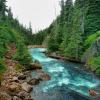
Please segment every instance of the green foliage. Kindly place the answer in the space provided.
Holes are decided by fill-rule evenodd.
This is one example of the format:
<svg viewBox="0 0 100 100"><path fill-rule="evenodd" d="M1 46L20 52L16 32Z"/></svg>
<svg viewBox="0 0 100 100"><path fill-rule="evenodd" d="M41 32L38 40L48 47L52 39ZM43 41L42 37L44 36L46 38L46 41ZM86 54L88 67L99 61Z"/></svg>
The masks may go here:
<svg viewBox="0 0 100 100"><path fill-rule="evenodd" d="M0 74L2 74L6 69L4 61L5 60L0 58Z"/></svg>
<svg viewBox="0 0 100 100"><path fill-rule="evenodd" d="M85 46L87 47L91 46L92 42L94 42L97 38L98 37L100 36L100 31L95 32L97 33L92 34L89 36L88 37L85 41Z"/></svg>
<svg viewBox="0 0 100 100"><path fill-rule="evenodd" d="M96 56L98 57L94 57L90 59L89 58L88 64L93 71L96 71L94 72L98 75L100 75L100 56Z"/></svg>
<svg viewBox="0 0 100 100"><path fill-rule="evenodd" d="M27 68L32 61L31 57L28 52L28 50L25 45L22 41L18 41L17 44L17 51L13 58L18 61L19 61L20 64L26 66Z"/></svg>
<svg viewBox="0 0 100 100"><path fill-rule="evenodd" d="M21 69L22 69L22 65L18 64L17 63L14 67L16 71L17 69L17 71Z"/></svg>
<svg viewBox="0 0 100 100"><path fill-rule="evenodd" d="M14 20L13 15L11 11L11 8L7 9L6 8L6 0L0 0L0 72L3 72L5 68L4 65L5 60L3 60L3 61L1 60L5 57L6 52L7 52L10 45L10 44L14 43L12 44L15 44L15 47L17 50L14 56L14 59L18 61L19 61L19 63L23 65L28 67L31 62L32 61L27 49L26 44L30 43L29 42L29 35L31 38L32 32L31 24L30 23L29 28L24 27L22 24L21 25L16 17ZM19 68L19 65L16 67ZM6 13L8 14L5 14ZM2 64L1 62L2 61Z"/></svg>
<svg viewBox="0 0 100 100"><path fill-rule="evenodd" d="M52 37L49 37L48 42L48 51L53 52L58 50L58 46L59 46L56 42L54 38L55 37L50 36Z"/></svg>
<svg viewBox="0 0 100 100"><path fill-rule="evenodd" d="M88 7L86 8L88 8L86 12L85 23L85 33L87 37L88 35L94 33L99 30L100 30L100 0L86 0L88 1L87 5L88 3Z"/></svg>

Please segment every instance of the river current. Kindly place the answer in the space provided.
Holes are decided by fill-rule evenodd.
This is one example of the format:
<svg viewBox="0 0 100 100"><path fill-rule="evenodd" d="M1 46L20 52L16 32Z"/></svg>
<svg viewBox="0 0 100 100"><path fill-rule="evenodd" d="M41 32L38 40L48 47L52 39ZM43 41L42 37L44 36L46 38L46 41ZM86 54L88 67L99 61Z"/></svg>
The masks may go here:
<svg viewBox="0 0 100 100"><path fill-rule="evenodd" d="M94 88L95 89L99 91L100 91L100 89L96 88L100 83L100 80L92 73L86 70L83 65L74 63L67 61L66 62L64 61L51 58L47 57L43 52L47 49L41 48L30 48L29 51L33 59L33 61L36 60L38 60L41 64L44 71L48 73L51 77L51 80L47 81L45 81L41 82L38 86L33 87L33 90L32 95L35 99L36 100L90 100L89 98L90 96L88 94L88 89ZM35 74L34 72L33 72L32 73L33 78Z"/></svg>

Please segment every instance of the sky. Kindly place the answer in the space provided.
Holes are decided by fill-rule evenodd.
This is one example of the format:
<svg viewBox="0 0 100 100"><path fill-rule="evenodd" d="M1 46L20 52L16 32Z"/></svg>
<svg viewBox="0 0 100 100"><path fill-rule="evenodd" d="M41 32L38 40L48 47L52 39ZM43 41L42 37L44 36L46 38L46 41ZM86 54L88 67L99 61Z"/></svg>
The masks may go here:
<svg viewBox="0 0 100 100"><path fill-rule="evenodd" d="M10 7L11 7L13 14L14 18L16 18L17 17L22 24L27 26L28 28L30 21L32 25L33 32L37 32L38 30L43 29L49 26L52 22L57 16L57 14L58 16L60 12L60 8L59 1L61 0L7 0L7 6Z"/></svg>

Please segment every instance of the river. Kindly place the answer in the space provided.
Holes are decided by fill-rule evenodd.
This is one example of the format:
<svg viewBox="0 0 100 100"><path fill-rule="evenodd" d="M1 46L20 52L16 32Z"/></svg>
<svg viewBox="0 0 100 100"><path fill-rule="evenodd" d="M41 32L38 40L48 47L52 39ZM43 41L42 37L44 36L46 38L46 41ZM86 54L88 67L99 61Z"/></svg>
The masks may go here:
<svg viewBox="0 0 100 100"><path fill-rule="evenodd" d="M44 53L41 53L47 49L41 48L31 48L29 50L34 62L34 59L39 61L41 64L44 71L48 73L51 77L51 80L42 82L38 85L33 87L33 90L32 95L35 99L36 100L89 100L90 96L88 94L88 89L93 88L99 91L100 91L100 88L96 88L97 85L100 84L100 80L92 73L86 70L83 65L75 63L74 63L67 61L66 62L64 61L51 58L47 57ZM33 70L32 75L34 78L35 73Z"/></svg>

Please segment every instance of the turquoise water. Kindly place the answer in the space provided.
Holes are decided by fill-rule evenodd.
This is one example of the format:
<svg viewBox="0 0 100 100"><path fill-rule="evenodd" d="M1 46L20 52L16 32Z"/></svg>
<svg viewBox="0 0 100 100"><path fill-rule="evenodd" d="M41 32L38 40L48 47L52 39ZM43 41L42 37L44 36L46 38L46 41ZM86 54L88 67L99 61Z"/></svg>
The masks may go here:
<svg viewBox="0 0 100 100"><path fill-rule="evenodd" d="M76 95L72 96L75 92L81 94L85 96L88 96L88 89L93 88L95 88L99 83L100 85L100 80L93 74L85 70L83 65L69 62L65 62L61 60L58 60L47 57L44 53L41 53L47 49L39 48L33 48L35 49L30 49L29 51L33 59L38 60L41 64L43 68L44 71L48 73L51 77L51 80L42 82L38 86L34 87L34 93L32 94L35 94L36 100L43 100L41 99L39 98L44 98L42 99L45 100L58 100L58 97L60 98L59 100L78 100L74 98L75 96ZM34 78L34 71L32 74ZM84 99L77 99L79 100L86 100ZM51 93L51 97L50 95ZM77 96L75 97L77 98ZM54 95L55 94L57 95ZM39 96L40 94L40 97Z"/></svg>

